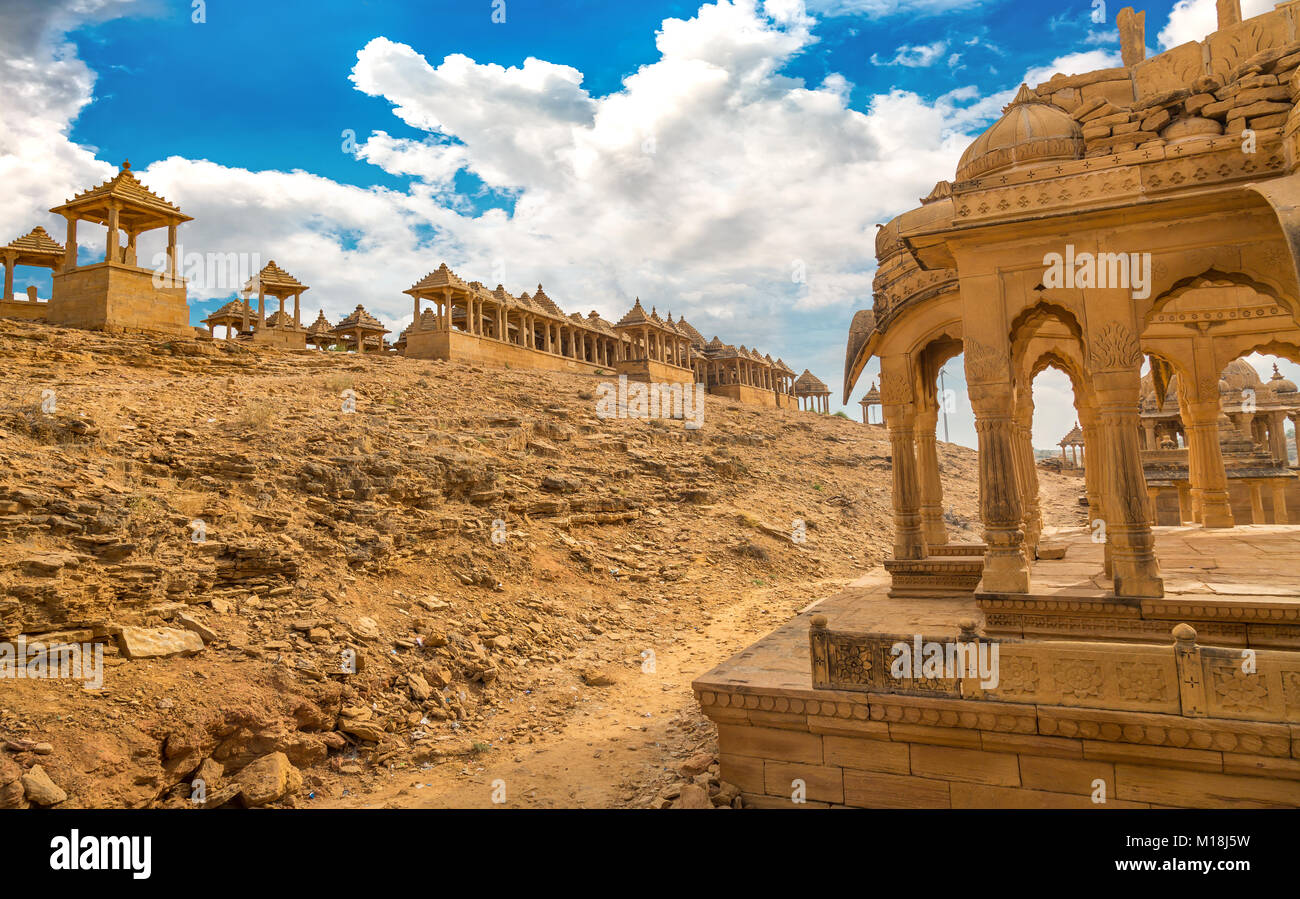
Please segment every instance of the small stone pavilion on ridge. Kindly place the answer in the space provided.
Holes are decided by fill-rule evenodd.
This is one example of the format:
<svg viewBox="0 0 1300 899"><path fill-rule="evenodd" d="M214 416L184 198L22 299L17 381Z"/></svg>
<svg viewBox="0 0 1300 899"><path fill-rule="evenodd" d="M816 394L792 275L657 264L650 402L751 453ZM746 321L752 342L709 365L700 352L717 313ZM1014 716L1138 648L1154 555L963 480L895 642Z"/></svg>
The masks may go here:
<svg viewBox="0 0 1300 899"><path fill-rule="evenodd" d="M0 317L40 320L86 329L151 331L193 337L246 341L291 350L343 347L358 352L397 352L411 358L461 360L519 368L623 375L640 380L672 384L703 383L710 393L768 407L795 407L797 390L793 372L783 361L744 346L734 347L716 337L708 343L685 319L662 318L653 305L648 313L638 298L617 324L604 320L597 312L565 314L539 284L534 294L511 295L500 285L489 291L480 281L465 282L444 263L404 292L412 298L413 320L390 348L384 337L390 331L361 306L334 326L321 313L308 328L302 323L302 295L310 288L272 260L244 285L239 298L228 301L205 317L200 328L190 327L185 283L178 275L177 227L193 219L140 183L125 161L115 177L51 210L67 221L67 244L61 247L40 227L0 248L0 261L5 267L5 293L0 298ZM31 288L27 302L12 297L15 267L35 265L54 269L54 286L50 302L39 302ZM105 261L78 266L77 225L85 220L107 227ZM140 233L167 228L166 270L155 271L139 266L137 242ZM802 383L815 392L800 394L824 408L830 391L807 371ZM266 298L279 301L268 317Z"/></svg>
<svg viewBox="0 0 1300 899"><path fill-rule="evenodd" d="M66 250L50 237L43 227L38 227L0 249L0 261L4 266L3 293L0 297L0 317L34 320L45 320L48 309L48 301L41 301L36 297L37 289L33 286L28 288L25 301L14 299L14 275L17 266L31 266L59 271L65 263Z"/></svg>
<svg viewBox="0 0 1300 899"><path fill-rule="evenodd" d="M185 282L177 275L177 228L191 219L170 202L149 190L136 179L128 162L123 162L117 176L49 210L66 218L67 232L62 265L53 273L52 295L44 317L53 324L89 329L151 331L191 336ZM137 239L143 232L166 228L166 271L159 273L140 265L137 256ZM88 221L107 228L105 257L102 261L78 265L78 224Z"/></svg>
<svg viewBox="0 0 1300 899"><path fill-rule="evenodd" d="M814 411L824 414L829 414L829 401L831 394L829 387L806 368L804 372L794 383L794 389L795 395L805 410Z"/></svg>
<svg viewBox="0 0 1300 899"><path fill-rule="evenodd" d="M706 344L699 332L683 319L662 318L653 305L648 312L638 298L618 323L610 324L593 311L585 317L578 313L565 314L539 284L534 294L511 295L501 284L491 291L478 281L466 282L444 263L405 292L412 297L413 322L395 342L405 355L412 358L459 359L518 368L602 374L619 373L634 379L666 383L704 383L710 393L769 407L793 407L793 372L783 362L749 349L726 345L716 337Z"/></svg>

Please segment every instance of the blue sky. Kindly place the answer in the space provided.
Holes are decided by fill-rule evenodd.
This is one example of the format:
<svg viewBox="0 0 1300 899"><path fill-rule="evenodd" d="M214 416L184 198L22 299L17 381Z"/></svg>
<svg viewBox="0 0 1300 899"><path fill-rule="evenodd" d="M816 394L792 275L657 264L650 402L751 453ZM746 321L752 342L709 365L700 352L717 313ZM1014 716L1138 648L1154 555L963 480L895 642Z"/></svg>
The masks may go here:
<svg viewBox="0 0 1300 899"><path fill-rule="evenodd" d="M17 124L0 137L0 177L19 188L0 209L0 240L42 224L63 239L48 207L104 179L127 157L143 181L196 217L181 233L185 251L238 253L276 262L312 286L303 301L335 318L361 302L396 330L411 316L403 289L445 260L464 277L531 292L539 281L565 310L619 317L635 296L713 333L814 371L839 394L846 328L854 310L870 306L874 229L951 175L959 152L992 120L1020 82L1118 64L1114 16L1123 4L1031 2L1027 0L800 0L614 3L592 0L319 0L310 4L214 0L205 4L164 0L0 0L0 118ZM1148 48L1202 37L1214 0L1146 3ZM1068 388L1045 374L1035 444L1050 445L1069 424ZM231 284L191 282L194 320L234 295ZM950 423L953 440L974 444L970 417L961 410ZM48 279L24 269L17 282L48 291ZM965 408L960 366L949 364L950 381ZM870 370L846 410L856 419ZM82 252L93 257L95 237L86 235Z"/></svg>
<svg viewBox="0 0 1300 899"><path fill-rule="evenodd" d="M394 120L389 102L359 93L347 78L360 49L377 35L411 46L433 61L458 52L482 63L517 66L530 56L580 69L584 88L597 97L619 90L623 78L659 58L654 34L667 18L690 19L702 4L693 2L612 3L607 0L505 0L506 22L493 23L493 0L341 0L312 3L313 14L305 15L300 4L215 0L204 7L200 26L190 2L158 2L139 5L135 14L85 24L68 33L79 55L96 74L95 98L74 124L72 139L98 148L103 159L131 156L137 170L174 153L254 169L304 169L347 184L403 187L404 181L339 154L340 132L349 127L362 136L375 129L414 139L425 135ZM851 82L850 106L865 112L874 96L899 88L931 101L955 89L975 87L982 97L1016 86L1024 73L1071 51L1117 47L1113 22L1093 23L1091 3L1045 4L1038 0L897 4L897 13L871 16L842 9L818 16L812 45L785 64L780 74L815 84L836 73ZM1172 2L1149 5L1148 20L1164 21Z"/></svg>

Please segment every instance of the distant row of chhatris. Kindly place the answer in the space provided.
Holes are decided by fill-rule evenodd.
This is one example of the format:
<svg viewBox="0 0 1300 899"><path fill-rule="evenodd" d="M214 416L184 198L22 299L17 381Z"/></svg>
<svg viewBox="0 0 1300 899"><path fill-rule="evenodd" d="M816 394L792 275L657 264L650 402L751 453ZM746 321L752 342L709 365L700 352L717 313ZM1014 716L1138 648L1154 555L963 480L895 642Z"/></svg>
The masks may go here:
<svg viewBox="0 0 1300 899"><path fill-rule="evenodd" d="M640 380L705 384L710 392L761 405L829 410L829 389L807 369L799 376L783 361L752 349L705 338L687 321L645 310L638 298L618 323L607 322L596 312L566 314L542 289L514 296L499 285L491 290L479 281L464 281L444 263L405 292L413 301L413 321L391 344L385 337L392 332L361 305L335 324L322 311L310 325L302 324L302 296L310 288L271 260L243 286L239 296L209 314L198 329L190 326L186 282L178 274L177 228L193 219L139 182L126 161L113 178L49 210L67 221L67 240L62 246L40 226L0 249L5 275L0 315L88 329L155 332L239 341L296 349L331 349L361 353L397 353L411 358L458 359L532 369L624 374ZM14 269L22 265L52 269L53 291L49 301L41 301L29 287L26 301L13 299ZM136 240L143 232L163 228L167 231L165 272L139 266ZM77 229L84 220L107 228L104 261L78 264ZM279 308L267 315L267 298L276 301Z"/></svg>

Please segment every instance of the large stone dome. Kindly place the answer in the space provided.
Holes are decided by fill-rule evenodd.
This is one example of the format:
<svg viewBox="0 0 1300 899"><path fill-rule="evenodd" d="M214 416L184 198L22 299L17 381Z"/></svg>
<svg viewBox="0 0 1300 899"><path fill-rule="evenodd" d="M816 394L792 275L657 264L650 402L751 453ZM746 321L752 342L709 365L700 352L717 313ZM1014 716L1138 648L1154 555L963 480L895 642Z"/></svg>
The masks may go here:
<svg viewBox="0 0 1300 899"><path fill-rule="evenodd" d="M1257 391L1264 386L1258 373L1244 358L1239 358L1227 364L1221 375L1220 389L1222 393L1225 382L1228 390L1240 390L1249 388Z"/></svg>
<svg viewBox="0 0 1300 899"><path fill-rule="evenodd" d="M1048 160L1077 159L1084 155L1084 142L1080 125L1064 110L1039 98L1023 83L1014 100L1004 110L1003 116L972 143L962 155L956 174L958 181L969 180L1001 169Z"/></svg>

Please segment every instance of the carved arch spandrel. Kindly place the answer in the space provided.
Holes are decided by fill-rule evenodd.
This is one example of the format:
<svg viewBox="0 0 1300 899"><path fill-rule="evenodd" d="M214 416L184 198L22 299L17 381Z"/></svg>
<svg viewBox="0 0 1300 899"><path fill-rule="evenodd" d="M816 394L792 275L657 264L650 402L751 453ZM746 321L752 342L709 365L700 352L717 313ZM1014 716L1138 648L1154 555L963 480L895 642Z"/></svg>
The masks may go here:
<svg viewBox="0 0 1300 899"><path fill-rule="evenodd" d="M1013 378L1017 391L1031 389L1033 377L1039 372L1032 368L1044 352L1052 351L1068 361L1080 376L1085 371L1082 327L1070 309L1046 300L1042 300L1033 306L1023 310L1012 322L1010 336L1010 352Z"/></svg>
<svg viewBox="0 0 1300 899"><path fill-rule="evenodd" d="M877 331L858 350L850 369L852 379L857 380L870 358L863 355L868 347L874 356L881 359L895 355L916 356L926 345L941 337L961 340L963 331L961 298L958 290L949 290L911 309L891 322L884 332Z"/></svg>
<svg viewBox="0 0 1300 899"><path fill-rule="evenodd" d="M1054 310L1063 318L1067 318L1077 324L1086 321L1086 306L1083 289L1074 288L1058 288L1050 289L1041 287L1034 291L1034 297L1016 312L1011 321L1010 333L1014 333L1018 324L1035 314L1035 310L1046 309Z"/></svg>
<svg viewBox="0 0 1300 899"><path fill-rule="evenodd" d="M1293 316L1297 314L1297 305L1293 298L1288 298L1273 285L1240 271L1225 271L1210 267L1197 274L1181 278L1156 296L1143 318L1144 331L1169 305L1190 292L1207 288L1242 287L1248 288L1269 302L1277 304L1287 309Z"/></svg>
<svg viewBox="0 0 1300 899"><path fill-rule="evenodd" d="M881 403L888 415L889 408L913 404L915 400L914 388L913 360L906 355L897 354L881 357L880 386Z"/></svg>
<svg viewBox="0 0 1300 899"><path fill-rule="evenodd" d="M1029 342L1041 336L1045 328L1050 329L1054 325L1063 326L1068 335L1066 339L1074 341L1082 351L1084 336L1084 330L1079 318L1071 308L1045 298L1024 309L1012 320L1009 331L1009 340L1012 360L1017 359L1024 351L1024 347Z"/></svg>
<svg viewBox="0 0 1300 899"><path fill-rule="evenodd" d="M881 336L875 348L876 354L881 357L897 353L914 355L939 336L946 336L961 340L963 333L961 296L957 290L951 290L932 299L922 306L908 310L908 314L895 319Z"/></svg>
<svg viewBox="0 0 1300 899"><path fill-rule="evenodd" d="M1268 294L1281 297L1290 291L1288 278L1279 279L1273 275L1279 268L1270 269L1268 261L1252 247L1235 246L1198 247L1175 252L1158 252L1154 254L1150 275L1149 294L1145 299L1132 299L1138 322L1149 318L1164 296L1194 280L1212 273L1238 273L1245 279L1264 285ZM1285 265L1291 264L1280 247L1275 247L1280 253Z"/></svg>
<svg viewBox="0 0 1300 899"><path fill-rule="evenodd" d="M1300 365L1300 330L1290 340L1274 336L1264 337L1260 335L1243 335L1226 338L1216 347L1216 361L1222 360L1220 371L1235 360L1255 353L1276 356Z"/></svg>
<svg viewBox="0 0 1300 899"><path fill-rule="evenodd" d="M1275 218L1279 229L1279 235L1286 247L1288 259L1287 271L1289 276L1286 287L1300 292L1300 174L1291 174L1264 182L1247 184L1242 187L1243 191L1257 196ZM1278 292L1283 295L1287 292L1284 288Z"/></svg>

